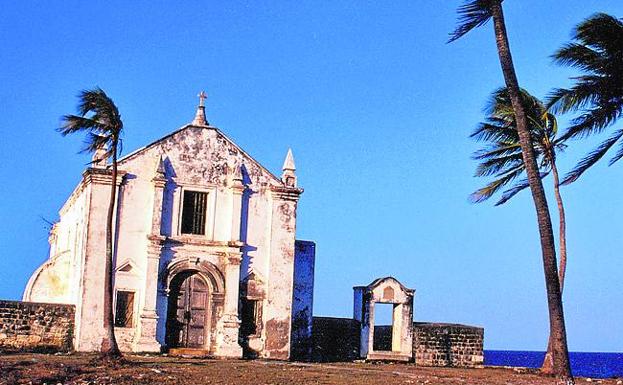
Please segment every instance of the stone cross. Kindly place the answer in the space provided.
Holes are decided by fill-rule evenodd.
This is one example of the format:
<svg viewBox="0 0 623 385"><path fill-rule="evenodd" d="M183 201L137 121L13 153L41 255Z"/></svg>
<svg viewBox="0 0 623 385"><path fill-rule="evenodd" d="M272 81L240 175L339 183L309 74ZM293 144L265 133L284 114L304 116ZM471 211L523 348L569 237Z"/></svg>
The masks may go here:
<svg viewBox="0 0 623 385"><path fill-rule="evenodd" d="M207 94L203 91L201 91L198 95L200 102L199 106L204 107L204 102L206 98L207 100Z"/></svg>

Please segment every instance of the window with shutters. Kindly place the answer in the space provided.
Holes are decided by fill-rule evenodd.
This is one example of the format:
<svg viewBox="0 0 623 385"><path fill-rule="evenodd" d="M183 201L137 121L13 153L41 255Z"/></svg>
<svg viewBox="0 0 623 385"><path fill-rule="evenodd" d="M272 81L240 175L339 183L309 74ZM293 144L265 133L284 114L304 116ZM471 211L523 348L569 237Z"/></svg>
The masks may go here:
<svg viewBox="0 0 623 385"><path fill-rule="evenodd" d="M207 203L207 193L203 192L185 190L183 194L182 219L181 232L183 234L205 235Z"/></svg>
<svg viewBox="0 0 623 385"><path fill-rule="evenodd" d="M133 327L134 309L134 292L126 291L117 291L115 313L115 327L124 327L126 328Z"/></svg>

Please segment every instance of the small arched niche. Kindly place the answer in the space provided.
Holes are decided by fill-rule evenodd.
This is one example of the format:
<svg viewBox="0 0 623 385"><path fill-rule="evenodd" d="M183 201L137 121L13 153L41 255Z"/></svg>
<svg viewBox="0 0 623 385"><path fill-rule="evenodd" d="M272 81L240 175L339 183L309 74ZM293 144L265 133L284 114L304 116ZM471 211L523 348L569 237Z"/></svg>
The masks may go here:
<svg viewBox="0 0 623 385"><path fill-rule="evenodd" d="M354 318L361 323L360 357L369 360L412 361L413 343L413 306L414 290L407 288L393 277L378 278L368 285L354 287Z"/></svg>

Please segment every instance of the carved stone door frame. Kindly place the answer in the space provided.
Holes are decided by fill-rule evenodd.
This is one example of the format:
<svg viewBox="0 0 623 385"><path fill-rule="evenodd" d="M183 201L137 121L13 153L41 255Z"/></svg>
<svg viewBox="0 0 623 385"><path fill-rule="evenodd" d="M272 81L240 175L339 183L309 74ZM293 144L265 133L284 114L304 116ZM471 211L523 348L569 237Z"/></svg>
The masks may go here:
<svg viewBox="0 0 623 385"><path fill-rule="evenodd" d="M187 348L201 350L206 354L214 354L216 347L216 340L218 317L222 312L224 303L225 284L223 276L219 269L211 263L195 258L184 258L171 263L166 272L167 292L169 297L168 304L166 326L166 343L168 348ZM202 346L176 346L176 339L179 343L178 326L178 310L179 288L187 279L200 279L207 287L205 300L203 342ZM184 309L183 311L192 311L192 309ZM192 297L186 300L191 301Z"/></svg>

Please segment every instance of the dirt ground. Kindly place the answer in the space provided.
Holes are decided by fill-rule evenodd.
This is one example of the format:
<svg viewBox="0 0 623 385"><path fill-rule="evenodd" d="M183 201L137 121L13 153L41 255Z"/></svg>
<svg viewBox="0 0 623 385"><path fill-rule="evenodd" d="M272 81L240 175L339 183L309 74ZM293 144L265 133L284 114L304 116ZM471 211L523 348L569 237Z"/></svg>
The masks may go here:
<svg viewBox="0 0 623 385"><path fill-rule="evenodd" d="M497 385L522 384L555 384L554 379L540 376L527 371L497 368L467 369L417 367L408 364L338 363L327 364L280 362L271 361L215 360L157 356L126 356L126 362L116 365L103 365L92 355L9 354L0 356L0 385L24 384L41 385L73 384L90 385L110 384L119 385L156 384L160 385L187 384L277 385L284 384L346 384L369 385L426 384ZM622 384L621 380L610 379L604 380L577 379L577 383Z"/></svg>

